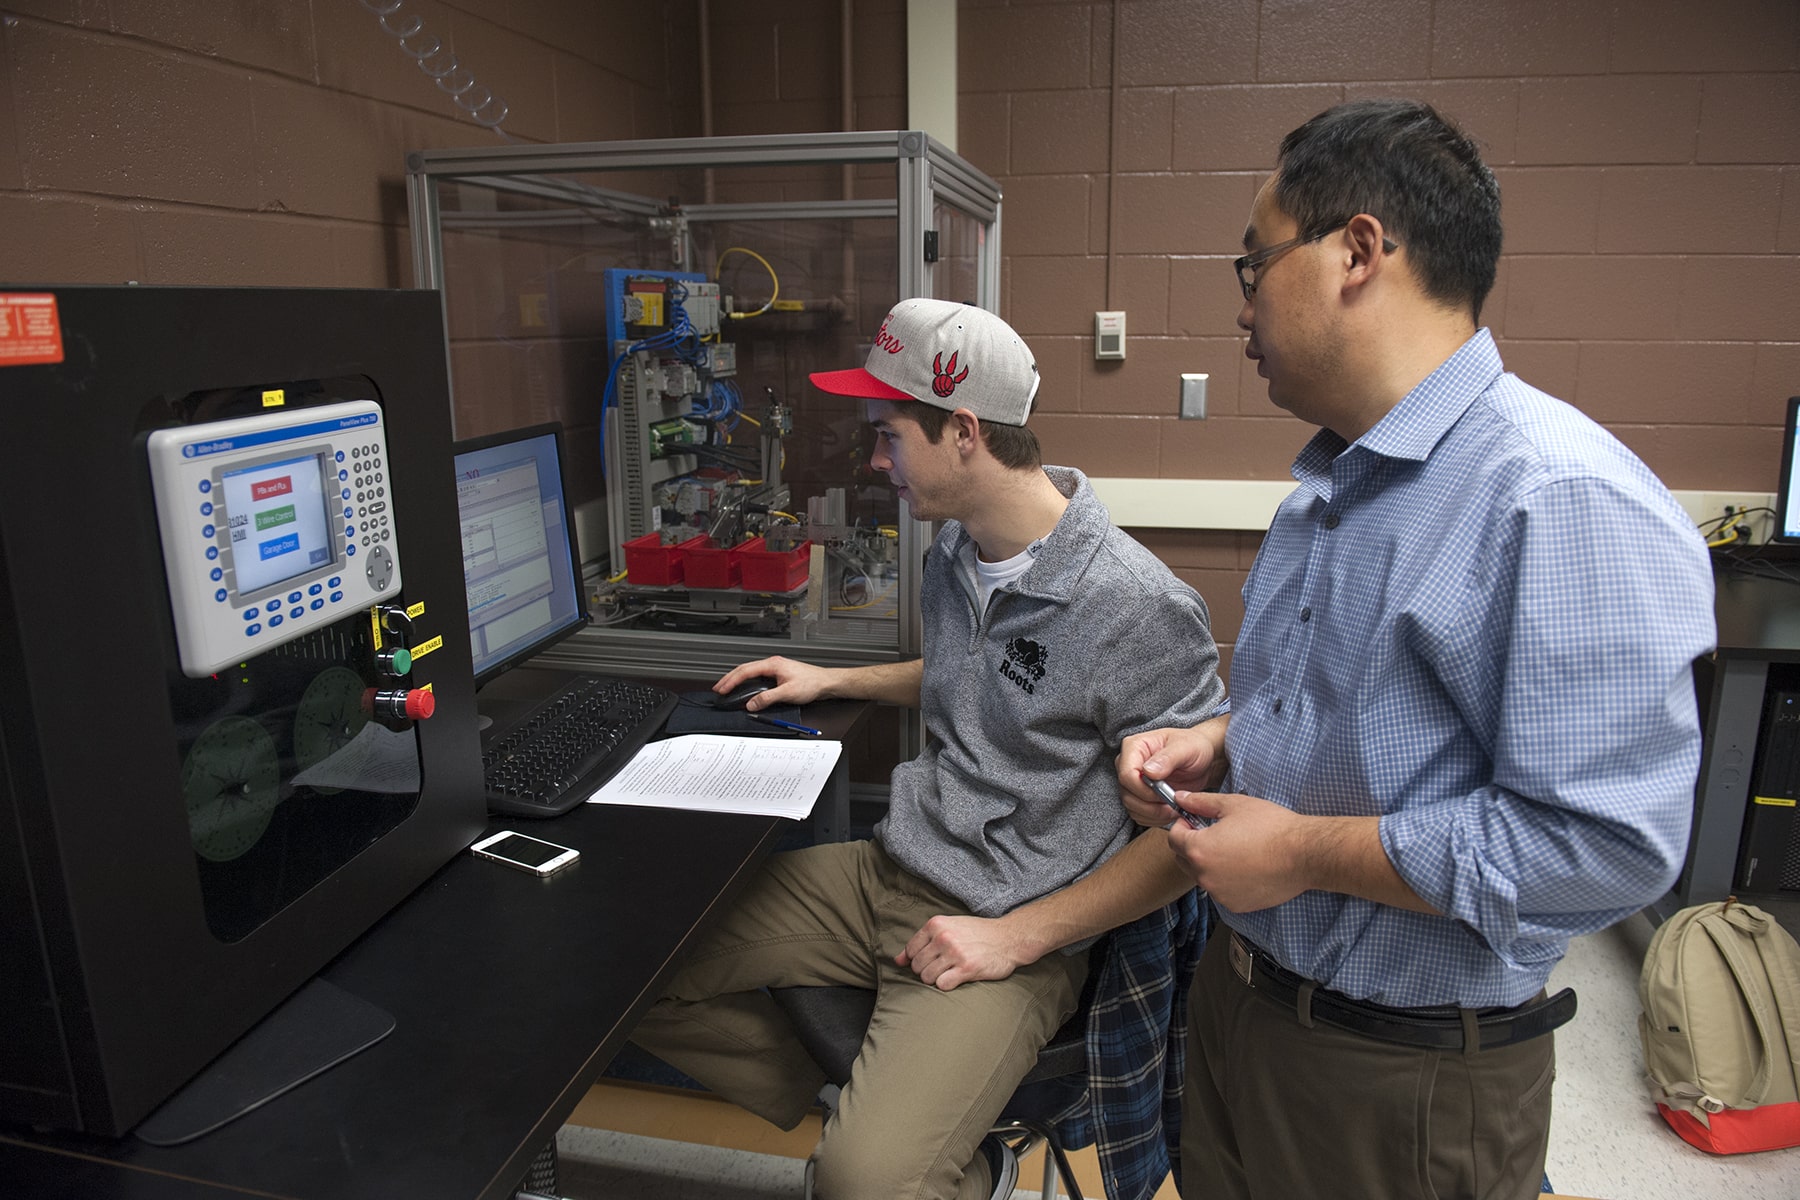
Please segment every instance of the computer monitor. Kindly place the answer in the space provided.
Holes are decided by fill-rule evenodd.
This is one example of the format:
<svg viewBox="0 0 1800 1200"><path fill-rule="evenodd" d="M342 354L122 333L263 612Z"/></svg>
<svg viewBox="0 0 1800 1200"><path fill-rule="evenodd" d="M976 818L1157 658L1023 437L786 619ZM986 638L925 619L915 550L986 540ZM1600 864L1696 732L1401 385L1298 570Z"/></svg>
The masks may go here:
<svg viewBox="0 0 1800 1200"><path fill-rule="evenodd" d="M588 616L562 462L560 426L553 423L456 443L454 463L475 682L478 687L585 626Z"/></svg>
<svg viewBox="0 0 1800 1200"><path fill-rule="evenodd" d="M1782 444L1782 462L1776 490L1776 525L1773 541L1800 545L1800 453L1796 452L1796 444L1800 437L1800 396L1788 398Z"/></svg>

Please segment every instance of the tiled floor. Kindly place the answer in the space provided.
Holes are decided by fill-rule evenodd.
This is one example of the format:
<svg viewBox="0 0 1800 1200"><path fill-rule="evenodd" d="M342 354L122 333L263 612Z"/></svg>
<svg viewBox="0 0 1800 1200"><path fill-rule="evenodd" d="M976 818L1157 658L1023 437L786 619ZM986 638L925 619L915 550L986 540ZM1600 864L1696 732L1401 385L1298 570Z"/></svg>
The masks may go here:
<svg viewBox="0 0 1800 1200"><path fill-rule="evenodd" d="M1641 914L1598 934L1576 940L1552 976L1550 987L1574 986L1579 999L1578 1017L1556 1034L1558 1066L1547 1173L1557 1191L1614 1200L1793 1200L1800 1197L1800 1148L1754 1155L1713 1156L1687 1145L1667 1127L1648 1099L1636 1026L1638 976L1653 926Z"/></svg>
<svg viewBox="0 0 1800 1200"><path fill-rule="evenodd" d="M1647 919L1636 917L1611 929L1576 941L1552 978L1551 987L1574 986L1581 1000L1577 1018L1558 1033L1558 1071L1547 1173L1559 1194L1610 1200L1795 1200L1800 1197L1800 1150L1719 1158L1687 1146L1664 1125L1646 1098L1636 1031L1638 971L1652 929ZM788 1135L713 1098L608 1083L594 1089L563 1132L564 1195L580 1200L625 1196L650 1200L770 1200L799 1197L800 1164L818 1134L815 1121ZM1076 1160L1086 1196L1102 1195L1090 1151ZM1176 1200L1173 1187L1165 1183L1156 1200ZM1028 1167L1021 1178L1034 1187L1040 1170Z"/></svg>

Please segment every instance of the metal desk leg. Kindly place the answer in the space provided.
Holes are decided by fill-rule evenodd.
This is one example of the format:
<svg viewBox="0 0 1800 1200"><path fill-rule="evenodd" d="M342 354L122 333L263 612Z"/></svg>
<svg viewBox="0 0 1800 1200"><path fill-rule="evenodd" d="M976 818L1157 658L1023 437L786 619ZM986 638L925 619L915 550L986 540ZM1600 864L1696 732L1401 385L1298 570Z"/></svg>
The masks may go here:
<svg viewBox="0 0 1800 1200"><path fill-rule="evenodd" d="M847 748L834 766L827 784L814 808L811 818L815 843L843 841L850 839L850 784Z"/></svg>

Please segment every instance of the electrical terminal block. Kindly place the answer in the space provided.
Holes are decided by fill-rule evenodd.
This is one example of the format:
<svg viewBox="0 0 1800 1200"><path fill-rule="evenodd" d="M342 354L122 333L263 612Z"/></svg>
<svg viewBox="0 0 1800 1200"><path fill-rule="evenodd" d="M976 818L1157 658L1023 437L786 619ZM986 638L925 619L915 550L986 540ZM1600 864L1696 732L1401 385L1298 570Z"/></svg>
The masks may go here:
<svg viewBox="0 0 1800 1200"><path fill-rule="evenodd" d="M627 291L622 297L620 309L624 324L635 327L644 326L659 328L666 326L665 295L662 291Z"/></svg>
<svg viewBox="0 0 1800 1200"><path fill-rule="evenodd" d="M703 347L703 361L701 369L715 377L721 377L735 375L737 368L737 346L732 343L709 343Z"/></svg>
<svg viewBox="0 0 1800 1200"><path fill-rule="evenodd" d="M662 365L662 386L659 390L671 397L694 395L701 390L699 376L694 367L686 363L675 361L664 361Z"/></svg>
<svg viewBox="0 0 1800 1200"><path fill-rule="evenodd" d="M716 335L720 330L721 296L719 284L708 282L691 282L683 285L688 293L682 303L689 322L698 336L704 338Z"/></svg>
<svg viewBox="0 0 1800 1200"><path fill-rule="evenodd" d="M652 458L659 458L686 452L685 447L700 444L704 439L704 432L684 418L674 418L652 424L649 431Z"/></svg>

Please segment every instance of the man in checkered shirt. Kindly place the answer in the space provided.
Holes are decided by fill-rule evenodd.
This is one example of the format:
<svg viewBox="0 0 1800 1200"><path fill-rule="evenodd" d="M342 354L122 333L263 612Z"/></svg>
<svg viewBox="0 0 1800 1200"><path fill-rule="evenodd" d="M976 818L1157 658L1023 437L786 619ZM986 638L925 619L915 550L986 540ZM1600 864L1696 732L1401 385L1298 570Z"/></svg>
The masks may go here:
<svg viewBox="0 0 1800 1200"><path fill-rule="evenodd" d="M1573 994L1544 997L1544 983L1572 937L1608 926L1666 893L1685 855L1700 742L1691 664L1714 645L1711 568L1697 530L1655 476L1615 438L1576 410L1506 373L1479 311L1494 281L1501 241L1499 188L1468 138L1423 103L1373 100L1335 106L1289 134L1252 210L1238 269L1247 350L1274 403L1320 429L1292 466L1300 486L1281 505L1244 586L1245 618L1233 657L1230 715L1127 738L1118 763L1129 810L1147 825L1169 816L1138 775L1167 781L1204 827L1172 826L1172 851L1223 911L1191 990L1181 1149L1184 1193L1196 1197L1520 1197L1539 1191L1547 1141L1555 1027L1573 1015Z"/></svg>

